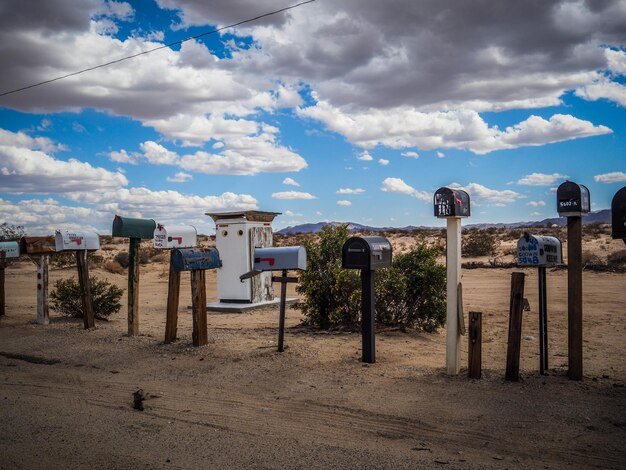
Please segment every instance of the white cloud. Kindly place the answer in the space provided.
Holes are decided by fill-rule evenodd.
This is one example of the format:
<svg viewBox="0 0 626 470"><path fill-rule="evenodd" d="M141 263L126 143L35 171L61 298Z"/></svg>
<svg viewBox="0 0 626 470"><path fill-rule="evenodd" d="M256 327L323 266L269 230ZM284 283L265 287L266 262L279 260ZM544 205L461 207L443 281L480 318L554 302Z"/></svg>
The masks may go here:
<svg viewBox="0 0 626 470"><path fill-rule="evenodd" d="M335 203L337 203L337 205L346 206L351 206L352 204L352 202L348 200L339 200Z"/></svg>
<svg viewBox="0 0 626 470"><path fill-rule="evenodd" d="M352 195L361 194L365 192L365 190L361 188L353 188L355 189L349 188L341 188L335 192L337 193L335 194L342 194L347 195L351 194Z"/></svg>
<svg viewBox="0 0 626 470"><path fill-rule="evenodd" d="M173 176L175 177L168 177L165 179L169 182L173 182L180 183L191 181L193 178L193 176L189 174L182 172L178 172Z"/></svg>
<svg viewBox="0 0 626 470"><path fill-rule="evenodd" d="M545 201L530 201L526 204L532 207L542 207L546 206L546 205Z"/></svg>
<svg viewBox="0 0 626 470"><path fill-rule="evenodd" d="M394 178L390 177L385 179L382 183L381 187L381 191L388 192L406 194L416 198L420 200L428 202L432 201L432 196L424 191L419 191L414 188L406 183L400 178Z"/></svg>
<svg viewBox="0 0 626 470"><path fill-rule="evenodd" d="M569 176L557 173L549 174L536 173L532 173L518 180L517 183L518 185L541 186L549 186L554 184L558 181L567 179Z"/></svg>
<svg viewBox="0 0 626 470"><path fill-rule="evenodd" d="M284 179L282 183L285 185L289 185L299 187L300 185L298 182L293 179L289 177L288 177Z"/></svg>
<svg viewBox="0 0 626 470"><path fill-rule="evenodd" d="M517 200L526 197L512 190L496 190L488 188L486 186L476 183L470 183L464 187L458 183L453 183L448 187L455 189L464 189L470 196L471 203L482 203L486 202L501 207L504 205L513 203Z"/></svg>
<svg viewBox="0 0 626 470"><path fill-rule="evenodd" d="M108 155L110 160L116 162L121 163L125 163L135 165L137 166L140 155L135 153L130 154L125 150L123 149L119 151L111 151Z"/></svg>
<svg viewBox="0 0 626 470"><path fill-rule="evenodd" d="M386 159L382 159L382 158L378 160L378 162L381 166L385 166L389 165L390 161Z"/></svg>
<svg viewBox="0 0 626 470"><path fill-rule="evenodd" d="M363 161L372 161L373 159L373 157L366 151L362 153L357 157L357 159Z"/></svg>
<svg viewBox="0 0 626 470"><path fill-rule="evenodd" d="M419 154L417 152L411 151L401 152L401 156L418 159L419 158Z"/></svg>
<svg viewBox="0 0 626 470"><path fill-rule="evenodd" d="M310 194L310 193L305 192L289 191L284 192L277 192L272 194L272 197L276 199L306 199L304 200L316 199L316 196Z"/></svg>
<svg viewBox="0 0 626 470"><path fill-rule="evenodd" d="M534 211L529 214L532 216L538 216L542 215L541 212L535 211Z"/></svg>
<svg viewBox="0 0 626 470"><path fill-rule="evenodd" d="M22 148L32 150L40 150L47 153L55 153L59 151L66 150L65 146L54 143L51 139L44 137L32 137L22 131L14 132L16 133L4 129L0 129L0 146L7 147Z"/></svg>
<svg viewBox="0 0 626 470"><path fill-rule="evenodd" d="M444 158L445 156L444 152L438 151L436 153L437 158Z"/></svg>
<svg viewBox="0 0 626 470"><path fill-rule="evenodd" d="M608 183L626 182L626 173L622 172L612 172L593 176L594 180L599 183L603 183L610 184Z"/></svg>
<svg viewBox="0 0 626 470"><path fill-rule="evenodd" d="M283 215L289 217L300 217L304 214L294 212L290 210L287 210L283 212Z"/></svg>

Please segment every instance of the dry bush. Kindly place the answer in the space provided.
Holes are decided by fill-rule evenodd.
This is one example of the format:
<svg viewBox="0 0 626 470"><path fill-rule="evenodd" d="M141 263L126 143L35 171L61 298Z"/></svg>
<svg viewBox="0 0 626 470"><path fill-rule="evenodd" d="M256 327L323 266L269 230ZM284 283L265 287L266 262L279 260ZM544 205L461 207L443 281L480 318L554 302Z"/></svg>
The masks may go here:
<svg viewBox="0 0 626 470"><path fill-rule="evenodd" d="M113 259L114 261L118 263L121 267L125 269L128 268L129 264L129 253L125 251L120 251Z"/></svg>
<svg viewBox="0 0 626 470"><path fill-rule="evenodd" d="M607 264L612 267L622 267L626 268L626 250L620 250L609 255L607 259Z"/></svg>
<svg viewBox="0 0 626 470"><path fill-rule="evenodd" d="M592 265L599 265L604 264L599 256L594 253L586 251L583 251L582 256L582 262L583 266Z"/></svg>
<svg viewBox="0 0 626 470"><path fill-rule="evenodd" d="M150 258L150 263L156 263L167 262L169 258L168 253L162 251Z"/></svg>
<svg viewBox="0 0 626 470"><path fill-rule="evenodd" d="M107 271L111 273L118 274L122 274L126 271L125 270L118 262L114 261L108 261L104 264L103 268Z"/></svg>

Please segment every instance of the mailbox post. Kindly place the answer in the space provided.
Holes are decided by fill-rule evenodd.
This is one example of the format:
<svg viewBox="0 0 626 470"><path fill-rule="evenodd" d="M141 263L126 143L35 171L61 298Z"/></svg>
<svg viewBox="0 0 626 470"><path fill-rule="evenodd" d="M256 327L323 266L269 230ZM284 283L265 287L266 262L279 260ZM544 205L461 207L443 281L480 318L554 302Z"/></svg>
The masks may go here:
<svg viewBox="0 0 626 470"><path fill-rule="evenodd" d="M212 248L208 249L190 248L172 249L170 271L178 273L191 270L192 317L193 327L192 338L194 346L202 346L208 344L206 301L206 285L205 270L210 269L218 269L221 265L218 249ZM166 344L176 338L176 329L178 304L177 302L171 316L168 310L166 329ZM168 292L168 308L170 308ZM178 292L175 300L178 302Z"/></svg>
<svg viewBox="0 0 626 470"><path fill-rule="evenodd" d="M378 236L368 236L366 237L352 237L345 242L342 249L342 268L351 269L360 269L362 290L361 296L362 330L362 361L366 363L375 363L375 310L374 306L375 284L375 270L392 266L392 245L386 238Z"/></svg>
<svg viewBox="0 0 626 470"><path fill-rule="evenodd" d="M289 247L255 248L253 259L253 270L240 276L241 282L267 271L282 271L282 276L272 276L272 281L281 283L281 288L279 318L278 347L278 352L284 352L284 346L285 315L286 301L286 291L288 283L297 283L299 278L293 277L288 277L288 270L305 270L307 261L305 248L301 246L292 246Z"/></svg>
<svg viewBox="0 0 626 470"><path fill-rule="evenodd" d="M573 380L583 380L583 342L582 277L582 219L590 210L590 195L587 187L567 180L557 188L557 208L559 215L567 217L568 256L568 377Z"/></svg>
<svg viewBox="0 0 626 470"><path fill-rule="evenodd" d="M170 264L168 280L168 290L166 320L165 345L176 340L178 311L180 287L180 271L174 270L174 249L187 248L191 248L197 246L197 233L195 227L191 226L170 226L166 227L162 224L157 224L153 234L153 243L155 248L166 249L170 249Z"/></svg>
<svg viewBox="0 0 626 470"><path fill-rule="evenodd" d="M56 253L55 236L41 236L39 237L22 237L20 241L20 248L22 253L34 257L38 258L37 267L37 323L45 325L49 324L48 285L49 279L49 263L50 255Z"/></svg>
<svg viewBox="0 0 626 470"><path fill-rule="evenodd" d="M612 239L622 239L626 245L626 186L618 191L614 196L611 203L612 217Z"/></svg>
<svg viewBox="0 0 626 470"><path fill-rule="evenodd" d="M470 199L468 193L462 190L443 187L437 190L434 195L434 216L440 218L445 218L447 222L446 250L447 282L446 361L446 370L449 375L457 375L460 370L460 342L461 330L458 311L458 294L461 275L461 217L470 217Z"/></svg>
<svg viewBox="0 0 626 470"><path fill-rule="evenodd" d="M93 308L89 277L87 257L88 251L96 250L100 248L100 243L98 234L93 232L73 232L57 230L55 233L55 248L57 252L64 251L74 251L76 258L79 282L81 293L81 299L83 310L83 320L85 329L93 328L95 324Z"/></svg>
<svg viewBox="0 0 626 470"><path fill-rule="evenodd" d="M20 256L19 244L16 242L11 241L7 242L0 242L0 317L5 315L5 305L6 301L5 292L5 279L6 259L11 258L16 258Z"/></svg>
<svg viewBox="0 0 626 470"><path fill-rule="evenodd" d="M518 251L517 258L517 262L518 266L536 266L538 270L539 327L540 373L543 376L548 368L548 343L547 320L547 284L546 267L555 266L562 264L562 248L561 243L556 237L539 236L535 236L525 233L518 241L517 247Z"/></svg>
<svg viewBox="0 0 626 470"><path fill-rule="evenodd" d="M156 225L155 221L151 219L129 218L116 215L112 224L112 237L127 237L130 239L129 244L128 288L128 336L134 336L139 334L139 314L138 310L139 302L139 250L141 239L152 239Z"/></svg>

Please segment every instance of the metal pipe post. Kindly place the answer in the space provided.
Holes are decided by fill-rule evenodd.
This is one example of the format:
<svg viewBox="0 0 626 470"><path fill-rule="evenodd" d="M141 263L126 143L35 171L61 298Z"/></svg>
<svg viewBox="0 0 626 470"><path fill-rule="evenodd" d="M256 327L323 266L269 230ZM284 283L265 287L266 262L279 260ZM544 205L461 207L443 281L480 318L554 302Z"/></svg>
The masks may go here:
<svg viewBox="0 0 626 470"><path fill-rule="evenodd" d="M369 363L375 363L375 321L374 314L375 310L374 303L374 294L375 272L367 269L361 269L362 294L361 298L362 322L362 362Z"/></svg>
<svg viewBox="0 0 626 470"><path fill-rule="evenodd" d="M546 271L546 267L538 267L538 282L539 304L539 331L540 365L540 374L545 376L545 372L548 368L548 343L547 320L547 294Z"/></svg>

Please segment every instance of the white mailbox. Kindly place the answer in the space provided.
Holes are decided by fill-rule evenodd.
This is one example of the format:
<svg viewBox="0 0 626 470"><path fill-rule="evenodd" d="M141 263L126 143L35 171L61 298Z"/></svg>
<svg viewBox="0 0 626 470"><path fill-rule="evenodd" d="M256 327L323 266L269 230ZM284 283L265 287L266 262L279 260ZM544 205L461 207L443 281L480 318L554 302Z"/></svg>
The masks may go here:
<svg viewBox="0 0 626 470"><path fill-rule="evenodd" d="M19 246L18 242L12 241L6 242L0 242L0 252L4 252L6 258L15 258L19 257L20 253Z"/></svg>
<svg viewBox="0 0 626 470"><path fill-rule="evenodd" d="M99 235L94 232L84 232L61 230L55 230L55 248L57 252L64 251L98 250L100 247Z"/></svg>
<svg viewBox="0 0 626 470"><path fill-rule="evenodd" d="M562 246L560 240L554 237L546 236L535 236L525 233L518 241L518 251L517 262L518 266L534 266L539 267L554 266L562 264Z"/></svg>
<svg viewBox="0 0 626 470"><path fill-rule="evenodd" d="M300 270L306 270L306 251L304 247L300 246L292 246L288 247L256 248L254 252L254 263L253 270L258 271Z"/></svg>
<svg viewBox="0 0 626 470"><path fill-rule="evenodd" d="M197 232L194 226L169 226L167 227L161 224L157 224L154 234L153 243L155 248L165 249L186 248L192 248L197 246Z"/></svg>

